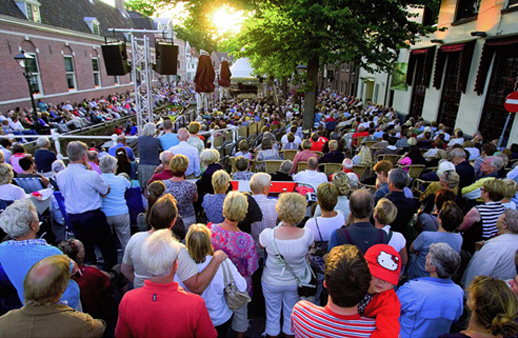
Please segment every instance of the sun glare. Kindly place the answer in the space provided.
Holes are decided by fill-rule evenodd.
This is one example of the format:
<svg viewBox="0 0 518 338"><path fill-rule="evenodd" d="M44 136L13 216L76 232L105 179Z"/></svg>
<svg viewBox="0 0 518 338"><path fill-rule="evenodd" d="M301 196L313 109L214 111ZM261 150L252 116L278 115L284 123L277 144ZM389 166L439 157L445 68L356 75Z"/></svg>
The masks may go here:
<svg viewBox="0 0 518 338"><path fill-rule="evenodd" d="M217 29L219 34L233 33L237 33L240 31L242 22L245 20L244 13L243 11L237 11L225 6L221 8L214 12L212 16L212 20Z"/></svg>

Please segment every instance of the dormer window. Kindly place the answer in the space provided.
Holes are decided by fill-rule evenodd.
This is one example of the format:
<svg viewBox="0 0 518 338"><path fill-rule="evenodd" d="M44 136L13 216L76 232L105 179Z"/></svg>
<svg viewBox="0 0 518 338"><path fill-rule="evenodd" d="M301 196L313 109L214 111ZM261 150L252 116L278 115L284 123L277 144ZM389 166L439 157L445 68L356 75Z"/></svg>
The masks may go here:
<svg viewBox="0 0 518 338"><path fill-rule="evenodd" d="M18 7L24 14L29 21L38 22L36 23L41 23L40 11L39 8L41 4L36 0L17 0L16 3Z"/></svg>
<svg viewBox="0 0 518 338"><path fill-rule="evenodd" d="M90 29L92 33L92 34L100 36L101 35L100 28L100 24L96 17L85 17L84 20Z"/></svg>

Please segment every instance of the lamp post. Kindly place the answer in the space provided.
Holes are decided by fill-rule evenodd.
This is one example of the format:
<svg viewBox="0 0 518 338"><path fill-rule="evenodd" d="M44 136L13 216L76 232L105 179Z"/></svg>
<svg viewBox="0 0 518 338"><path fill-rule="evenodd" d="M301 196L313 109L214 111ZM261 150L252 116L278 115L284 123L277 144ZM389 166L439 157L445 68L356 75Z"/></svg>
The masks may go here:
<svg viewBox="0 0 518 338"><path fill-rule="evenodd" d="M31 67L35 61L35 58L21 50L21 53L15 56L14 59L17 61L24 71L23 74L28 84L31 101L33 111L33 115L34 125L37 133L40 134L41 130L36 107L32 90L31 85L31 80L32 74L30 71Z"/></svg>

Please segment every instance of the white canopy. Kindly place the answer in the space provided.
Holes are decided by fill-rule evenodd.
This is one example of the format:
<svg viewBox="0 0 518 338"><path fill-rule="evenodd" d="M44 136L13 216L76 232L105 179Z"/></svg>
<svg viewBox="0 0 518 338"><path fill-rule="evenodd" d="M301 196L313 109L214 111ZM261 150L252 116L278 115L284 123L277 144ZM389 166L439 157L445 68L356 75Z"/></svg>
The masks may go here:
<svg viewBox="0 0 518 338"><path fill-rule="evenodd" d="M253 68L251 66L248 58L240 58L232 65L230 69L232 74L231 78L253 78L256 77L252 75Z"/></svg>

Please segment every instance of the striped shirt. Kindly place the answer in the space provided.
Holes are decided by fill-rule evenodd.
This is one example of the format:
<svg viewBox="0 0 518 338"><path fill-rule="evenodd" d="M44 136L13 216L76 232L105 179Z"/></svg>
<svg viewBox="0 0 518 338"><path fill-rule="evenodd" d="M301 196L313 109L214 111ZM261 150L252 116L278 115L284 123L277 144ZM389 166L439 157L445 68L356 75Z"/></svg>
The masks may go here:
<svg viewBox="0 0 518 338"><path fill-rule="evenodd" d="M349 316L340 315L333 312L327 307L321 307L307 301L303 300L297 303L293 309L292 314L292 327L295 337L306 337L310 338L325 337L370 337L376 328L374 319L362 317L358 314Z"/></svg>
<svg viewBox="0 0 518 338"><path fill-rule="evenodd" d="M503 205L499 202L487 202L487 203L480 205L475 206L480 214L482 223L483 231L482 235L483 239L488 239L493 237L497 235L498 231L496 225L498 218L504 213L505 209Z"/></svg>

